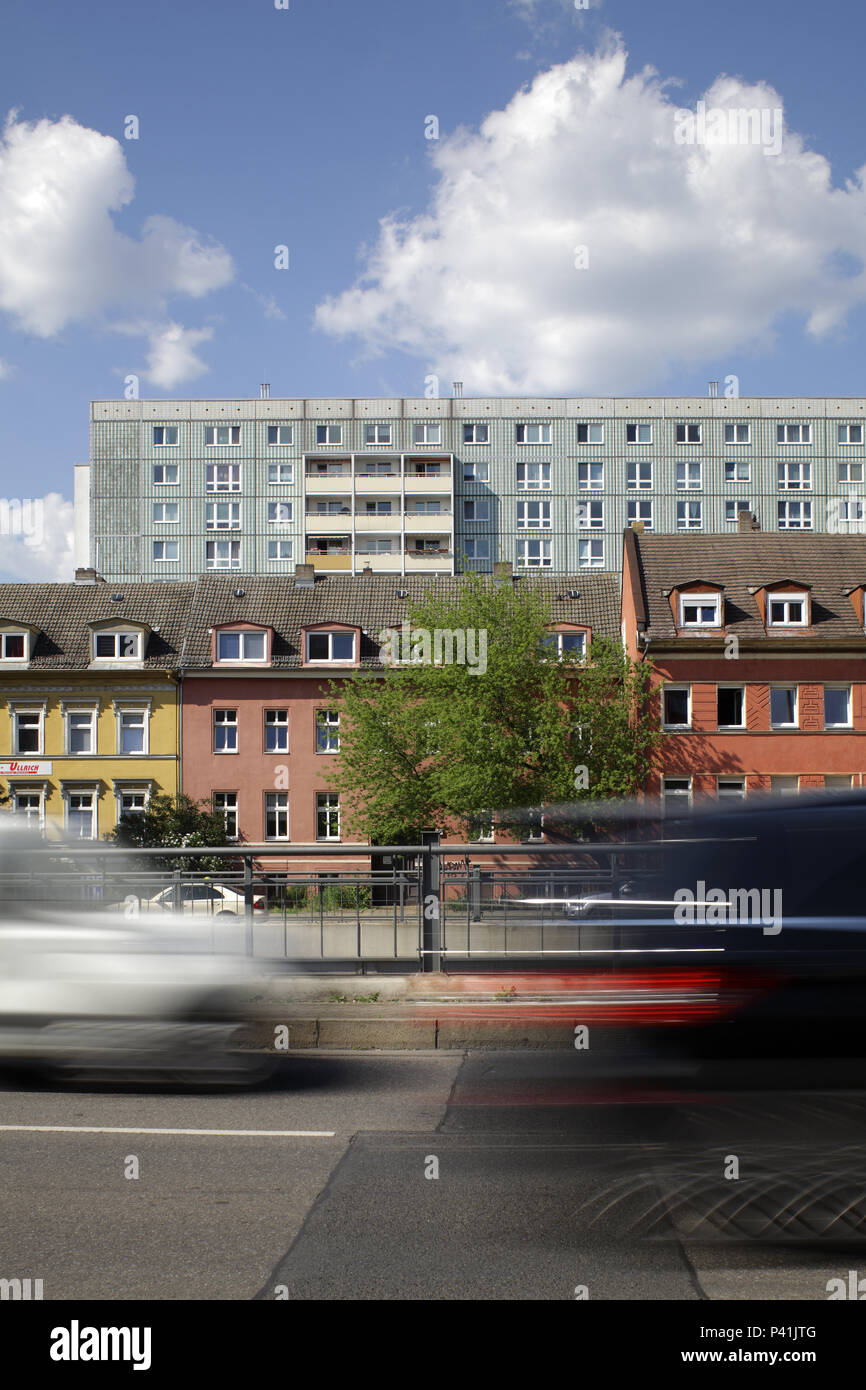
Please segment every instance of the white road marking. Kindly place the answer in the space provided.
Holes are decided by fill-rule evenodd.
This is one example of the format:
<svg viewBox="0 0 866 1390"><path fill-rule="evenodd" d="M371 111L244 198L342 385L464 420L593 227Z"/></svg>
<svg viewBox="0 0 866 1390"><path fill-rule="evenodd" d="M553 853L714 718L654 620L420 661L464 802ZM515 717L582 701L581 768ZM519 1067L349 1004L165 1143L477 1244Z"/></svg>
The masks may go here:
<svg viewBox="0 0 866 1390"><path fill-rule="evenodd" d="M94 1126L41 1125L0 1125L0 1132L13 1132L72 1133L146 1135L171 1135L237 1137L335 1137L336 1131L199 1129L189 1128L98 1127Z"/></svg>

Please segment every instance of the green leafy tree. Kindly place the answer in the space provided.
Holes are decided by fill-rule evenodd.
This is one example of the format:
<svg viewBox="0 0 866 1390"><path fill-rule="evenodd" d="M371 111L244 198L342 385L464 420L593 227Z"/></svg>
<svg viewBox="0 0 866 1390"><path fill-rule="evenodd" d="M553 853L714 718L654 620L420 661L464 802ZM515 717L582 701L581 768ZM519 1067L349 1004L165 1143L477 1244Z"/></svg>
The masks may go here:
<svg viewBox="0 0 866 1390"><path fill-rule="evenodd" d="M529 582L499 584L481 575L467 574L456 593L444 598L431 588L421 601L409 604L409 620L416 639L401 655L409 664L389 665L382 675L357 674L330 690L341 711L340 760L330 775L354 831L376 843L414 842L425 828L451 825L471 837L486 816L501 826L526 824L528 809L559 805L558 819L569 822L568 806L581 799L633 795L644 783L659 736L649 701L650 669L631 662L618 642L595 639L586 665L575 652L557 658L550 644L551 611L543 593ZM467 662L447 661L448 645L443 641L441 663L434 664L435 646L416 634L437 631L466 634Z"/></svg>
<svg viewBox="0 0 866 1390"><path fill-rule="evenodd" d="M162 793L150 797L146 811L123 814L114 830L105 837L120 847L132 850L144 848L191 848L222 847L226 845L224 816L207 801L197 802L186 796L171 797ZM148 856L136 861L139 868L215 871L225 867L229 861L225 856L164 857Z"/></svg>

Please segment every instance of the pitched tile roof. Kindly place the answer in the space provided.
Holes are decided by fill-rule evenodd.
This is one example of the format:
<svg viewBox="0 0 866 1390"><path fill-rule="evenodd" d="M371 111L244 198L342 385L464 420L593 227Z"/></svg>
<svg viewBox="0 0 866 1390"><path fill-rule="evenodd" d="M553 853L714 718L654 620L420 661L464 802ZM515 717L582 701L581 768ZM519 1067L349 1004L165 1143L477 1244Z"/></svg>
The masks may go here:
<svg viewBox="0 0 866 1390"><path fill-rule="evenodd" d="M298 587L293 577L202 575L197 582L192 619L183 657L184 669L208 668L212 662L209 628L238 619L274 627L273 666L291 669L302 667L302 626L330 622L359 626L370 635L362 638L361 664L368 667L379 666L377 634L384 628L398 627L407 618L407 601L400 593L419 601L427 593L444 599L455 593L461 581L457 576L327 576L316 579L313 589ZM612 637L619 633L620 607L618 574L604 572L574 576L531 576L517 582L538 589L551 600L551 609L560 620L587 624L597 633ZM575 600L567 597L571 589L580 595ZM235 590L243 590L243 597L235 598Z"/></svg>
<svg viewBox="0 0 866 1390"><path fill-rule="evenodd" d="M87 669L91 660L89 623L115 619L146 623L152 628L143 665L147 669L170 669L178 665L195 585L183 582L118 585L100 583L0 583L0 621L25 624L37 629L38 634L31 654L30 669Z"/></svg>
<svg viewBox="0 0 866 1390"><path fill-rule="evenodd" d="M698 576L724 587L725 627L745 641L777 644L780 640L826 644L866 641L847 591L866 582L866 535L751 532L731 534L633 535L647 611L647 636L659 642L677 635L667 591ZM799 633L787 629L783 638L766 632L759 612L756 588L782 580L811 586L812 630ZM720 632L701 634L691 632L679 641L722 640Z"/></svg>

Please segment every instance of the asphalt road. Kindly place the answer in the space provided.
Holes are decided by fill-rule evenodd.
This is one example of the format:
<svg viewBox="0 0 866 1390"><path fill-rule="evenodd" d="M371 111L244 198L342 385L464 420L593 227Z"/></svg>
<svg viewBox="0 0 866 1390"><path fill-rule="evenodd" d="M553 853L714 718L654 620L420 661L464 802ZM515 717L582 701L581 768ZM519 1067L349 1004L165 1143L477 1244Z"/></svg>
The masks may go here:
<svg viewBox="0 0 866 1390"><path fill-rule="evenodd" d="M47 1299L510 1299L827 1300L827 1282L855 1267L866 1220L866 1095L840 1066L839 1089L807 1088L808 1068L790 1073L787 1090L775 1089L779 1067L695 1070L568 1052L291 1055L266 1089L238 1094L48 1089L6 1077L0 1090L0 1278L41 1278Z"/></svg>

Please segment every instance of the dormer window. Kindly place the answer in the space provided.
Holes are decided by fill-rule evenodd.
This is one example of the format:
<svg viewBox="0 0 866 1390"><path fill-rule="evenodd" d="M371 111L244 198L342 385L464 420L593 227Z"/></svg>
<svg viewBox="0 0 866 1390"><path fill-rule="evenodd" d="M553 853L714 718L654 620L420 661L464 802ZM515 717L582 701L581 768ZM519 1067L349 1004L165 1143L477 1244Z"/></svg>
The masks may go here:
<svg viewBox="0 0 866 1390"><path fill-rule="evenodd" d="M541 643L542 656L546 658L550 654L555 654L558 659L584 660L586 652L586 644L587 634L583 632L558 632L549 634L542 638Z"/></svg>
<svg viewBox="0 0 866 1390"><path fill-rule="evenodd" d="M140 660L141 634L137 632L115 632L113 633L96 633L94 641L94 659L99 660Z"/></svg>
<svg viewBox="0 0 866 1390"><path fill-rule="evenodd" d="M801 593L781 593L768 596L767 615L767 626L808 626L808 596Z"/></svg>
<svg viewBox="0 0 866 1390"><path fill-rule="evenodd" d="M266 633L262 631L221 631L217 634L216 647L216 661L221 662L262 663L267 662L267 646Z"/></svg>
<svg viewBox="0 0 866 1390"><path fill-rule="evenodd" d="M306 661L311 662L353 662L355 658L355 633L344 631L321 631L308 633L306 639Z"/></svg>
<svg viewBox="0 0 866 1390"><path fill-rule="evenodd" d="M0 633L0 660L7 662L23 662L27 660L28 654L28 633L9 631Z"/></svg>
<svg viewBox="0 0 866 1390"><path fill-rule="evenodd" d="M719 627L721 623L721 596L717 594L699 594L701 595L680 596L680 628L690 628Z"/></svg>

